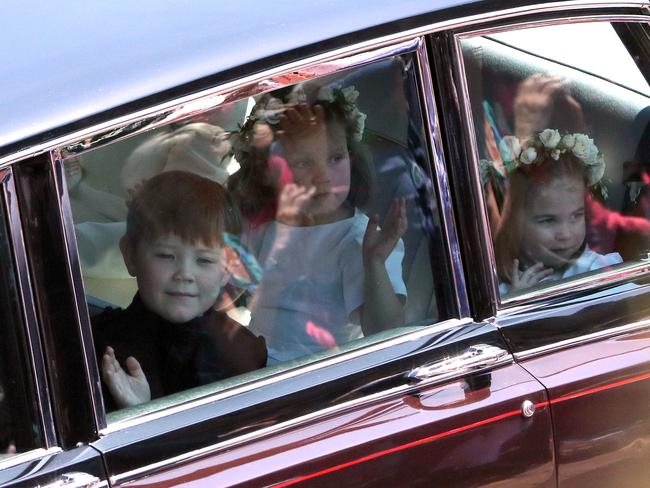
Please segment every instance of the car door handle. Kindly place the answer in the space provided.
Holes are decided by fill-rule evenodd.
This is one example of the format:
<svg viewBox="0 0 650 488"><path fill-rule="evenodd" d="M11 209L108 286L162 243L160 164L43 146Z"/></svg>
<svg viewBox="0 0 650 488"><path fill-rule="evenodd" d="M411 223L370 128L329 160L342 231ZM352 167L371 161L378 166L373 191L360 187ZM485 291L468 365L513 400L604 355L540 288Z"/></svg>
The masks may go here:
<svg viewBox="0 0 650 488"><path fill-rule="evenodd" d="M41 488L91 488L98 487L100 483L100 479L97 477L87 473L79 472L64 473L57 481L50 484L41 486Z"/></svg>
<svg viewBox="0 0 650 488"><path fill-rule="evenodd" d="M415 368L406 375L410 380L421 381L436 378L444 379L446 377L469 373L495 365L510 355L507 351L495 346L484 344L470 345L470 347L458 355L440 360L433 363Z"/></svg>

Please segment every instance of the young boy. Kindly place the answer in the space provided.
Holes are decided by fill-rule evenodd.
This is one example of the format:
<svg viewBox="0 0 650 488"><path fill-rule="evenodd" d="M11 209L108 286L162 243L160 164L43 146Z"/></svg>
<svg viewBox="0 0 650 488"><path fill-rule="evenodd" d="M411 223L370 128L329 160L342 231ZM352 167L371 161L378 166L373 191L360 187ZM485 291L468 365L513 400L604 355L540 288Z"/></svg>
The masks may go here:
<svg viewBox="0 0 650 488"><path fill-rule="evenodd" d="M128 209L126 233L120 241L120 247L128 272L137 279L138 291L130 306L125 309L109 309L92 319L95 347L104 383L104 395L108 410L135 405L166 395L266 366L267 357L265 341L217 310L217 302L222 288L229 279L227 256L224 246L224 232L238 234L240 229L239 215L225 189L217 183L194 174L180 171L163 172L149 180L135 193Z"/></svg>

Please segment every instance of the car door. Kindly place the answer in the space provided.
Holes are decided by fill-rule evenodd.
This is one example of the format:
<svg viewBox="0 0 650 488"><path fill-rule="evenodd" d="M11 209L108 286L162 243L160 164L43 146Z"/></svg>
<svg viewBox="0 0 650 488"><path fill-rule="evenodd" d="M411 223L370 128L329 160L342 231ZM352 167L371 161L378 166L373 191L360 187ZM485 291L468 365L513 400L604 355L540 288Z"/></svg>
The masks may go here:
<svg viewBox="0 0 650 488"><path fill-rule="evenodd" d="M213 486L369 485L374 486L430 486L432 482L468 486L513 482L523 485L555 486L555 464L550 412L545 388L514 360L499 330L493 324L471 319L463 265L460 254L440 138L424 39L410 37L374 48L351 46L324 63L321 57L301 59L284 70L278 68L160 106L153 106L125 123L118 120L67 137L49 151L62 188L60 204L81 321L89 338L92 318L106 304L127 306L135 283L110 257L117 249L108 232L125 224L119 221L99 222L98 214L107 215L107 202L124 197L115 180L138 157L155 141L193 123L218 120L227 130L245 125L251 109L238 119L238 109L270 98L282 99L295 82L305 80L358 91L357 109L367 114L365 141L379 162L377 214L384 215L394 198L406 198L409 226L403 237L404 255L400 274L408 295L404 321L400 326L345 342L337 342L336 347L215 383L210 383L106 414L98 395L89 399L98 411L100 435L90 446L101 452L112 486L171 486L182 484ZM101 383L94 353L87 343L83 349L92 385ZM242 322L248 310L231 309ZM387 99L385 107L375 104L379 93ZM236 174L238 167L223 163Z"/></svg>
<svg viewBox="0 0 650 488"><path fill-rule="evenodd" d="M39 295L33 284L43 285L44 276L36 278L31 272L38 268L38 263L28 260L26 250L34 251L30 225L22 225L27 215L47 228L42 214L31 212L34 201L30 201L24 208L19 205L18 193L22 203L34 197L33 191L39 184L38 178L25 178L22 166L30 165L30 161L22 161L11 165L4 165L0 171L0 247L2 268L0 294L0 314L2 326L2 430L3 442L0 463L0 485L5 486L108 486L100 453L87 444L96 436L96 426L81 422L71 425L69 415L88 418L90 402L84 401L84 395L67 389L57 376L59 359L50 355L53 334L42 327L50 327L57 323L57 313L64 313L64 306L54 310L49 320L41 322L39 314L46 313L47 304L38 301ZM77 373L65 381L86 381L85 370L78 365ZM65 289L70 285L65 274L50 289ZM46 194L39 193L38 197L45 206L56 202L56 193L51 193L49 203ZM51 254L64 249L63 240L57 245L48 239ZM77 351L80 344L72 338ZM53 188L53 178L48 187Z"/></svg>
<svg viewBox="0 0 650 488"><path fill-rule="evenodd" d="M456 82L467 85L464 121L472 130L470 157L477 168L479 158L491 158L490 143L517 131L517 111L536 77L562 78L563 87L545 124L564 123L567 130L589 133L606 158L607 189L597 206L587 197L587 244L607 252L618 252L625 263L556 282L548 281L518 293L500 294L497 288L497 255L492 243L500 228L491 224L495 192L486 179L476 185L483 214L484 257L490 265L485 278L494 284L481 301L496 314L496 319L519 364L536 377L548 391L553 428L559 486L641 486L648 480L650 426L646 406L650 397L650 375L647 256L647 214L641 211L644 189L640 182L647 162L647 116L650 99L647 76L648 19L644 12L612 11L598 17L587 12L571 20L553 15L522 18L497 25L478 25L454 39L436 39L439 46L452 43L464 66ZM532 89L540 102L548 85ZM583 121L570 117L577 112Z"/></svg>

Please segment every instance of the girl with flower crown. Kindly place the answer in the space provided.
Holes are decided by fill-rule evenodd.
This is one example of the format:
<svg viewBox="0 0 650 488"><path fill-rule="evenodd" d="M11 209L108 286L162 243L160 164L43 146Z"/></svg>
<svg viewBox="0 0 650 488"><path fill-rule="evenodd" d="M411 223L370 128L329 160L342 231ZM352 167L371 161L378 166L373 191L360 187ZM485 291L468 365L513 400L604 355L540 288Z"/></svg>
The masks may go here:
<svg viewBox="0 0 650 488"><path fill-rule="evenodd" d="M334 88L305 84L296 86L281 103L282 112L272 114L276 120L263 120L274 127L277 144L267 152L267 157L283 158L280 166L288 168L292 180L277 185L274 220L251 227L252 246L263 268L262 279L251 305L252 318L250 328L267 339L270 364L333 348L366 334L402 324L406 291L402 276L403 243L400 239L407 226L404 198L394 201L380 229L377 217L368 218L361 210L370 203L373 187L373 174L360 146L365 117L356 106L357 93L354 87ZM260 209L259 205L243 202L242 209ZM249 154L259 161L260 153L254 147ZM247 122L252 127L261 121Z"/></svg>
<svg viewBox="0 0 650 488"><path fill-rule="evenodd" d="M521 144L516 137L504 137L500 149L506 156L504 166L508 180L507 189L501 221L496 233L494 246L501 293L524 290L544 281L562 279L622 262L619 253L599 254L590 249L586 242L586 223L585 200L590 187L600 187L605 197L605 189L600 182L604 174L605 164L602 156L590 138L583 134L561 134L555 129L545 129Z"/></svg>

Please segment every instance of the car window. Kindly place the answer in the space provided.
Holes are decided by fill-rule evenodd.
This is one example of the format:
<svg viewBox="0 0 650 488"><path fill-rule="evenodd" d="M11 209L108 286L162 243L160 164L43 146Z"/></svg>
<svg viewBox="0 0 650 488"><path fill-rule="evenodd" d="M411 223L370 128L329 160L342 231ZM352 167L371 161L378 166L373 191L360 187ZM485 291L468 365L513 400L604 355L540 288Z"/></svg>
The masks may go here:
<svg viewBox="0 0 650 488"><path fill-rule="evenodd" d="M305 81L296 73L292 83L283 83L281 88L241 99L85 153L86 140L72 146L63 161L99 368L102 372L105 403L113 421L158 406L172 393L176 403L206 391L203 384L213 391L372 344L458 315L429 158L418 89L415 54L406 54Z"/></svg>
<svg viewBox="0 0 650 488"><path fill-rule="evenodd" d="M44 446L42 428L38 413L33 381L30 372L32 368L26 359L32 356L28 350L20 301L10 237L8 230L6 210L0 200L0 322L2 326L0 334L0 460Z"/></svg>
<svg viewBox="0 0 650 488"><path fill-rule="evenodd" d="M650 233L647 206L650 123L650 90L642 68L648 61L631 55L617 33L623 25L603 22L541 27L467 37L460 40L466 73L484 194L501 296L507 298L557 284L566 283L587 273L599 273L624 263L635 263L647 257Z"/></svg>

